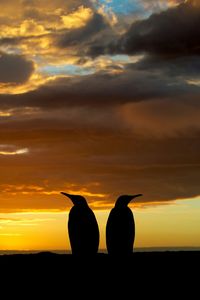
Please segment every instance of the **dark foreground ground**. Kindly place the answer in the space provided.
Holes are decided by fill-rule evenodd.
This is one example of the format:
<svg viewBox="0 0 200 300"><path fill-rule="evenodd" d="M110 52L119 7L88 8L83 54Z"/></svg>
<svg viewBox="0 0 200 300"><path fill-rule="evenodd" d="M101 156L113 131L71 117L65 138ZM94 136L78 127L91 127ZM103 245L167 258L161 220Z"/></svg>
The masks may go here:
<svg viewBox="0 0 200 300"><path fill-rule="evenodd" d="M112 294L112 298L120 299L119 293L124 293L123 299L134 298L141 298L145 293L150 297L155 296L160 299L165 299L168 293L174 298L174 292L178 290L179 298L182 296L192 299L199 293L200 277L200 252L196 251L184 252L144 252L134 253L129 257L111 257L106 254L99 254L94 257L75 257L71 255L48 253L44 253L21 255L6 255L0 256L0 270L1 278L0 285L9 284L8 294L14 290L17 293L21 292L28 288L29 293L26 299L32 299L37 297L32 297L34 293L38 294L38 298L48 298L56 293L55 299L60 299L65 297L58 296L64 293L67 295L69 293L73 295L72 299L81 294L84 299L89 295L93 295L92 299L107 298L108 289ZM139 292L141 297L128 297L129 293L134 296L135 291ZM41 297L41 292L46 295ZM17 289L13 288L17 285Z"/></svg>
<svg viewBox="0 0 200 300"><path fill-rule="evenodd" d="M61 268L66 268L72 271L76 268L81 270L82 268L87 266L89 268L111 269L113 272L113 267L115 268L119 267L131 269L132 268L148 267L153 266L159 269L163 267L168 268L172 268L175 270L176 267L185 267L189 268L195 265L200 265L200 251L165 251L157 252L136 252L131 255L127 257L121 256L111 256L107 254L100 253L95 256L85 256L79 257L69 254L58 254L50 252L42 252L31 254L26 254L0 255L0 266L10 268L19 266L23 269L28 271L29 267L42 269L46 270L50 267L53 267L57 269Z"/></svg>

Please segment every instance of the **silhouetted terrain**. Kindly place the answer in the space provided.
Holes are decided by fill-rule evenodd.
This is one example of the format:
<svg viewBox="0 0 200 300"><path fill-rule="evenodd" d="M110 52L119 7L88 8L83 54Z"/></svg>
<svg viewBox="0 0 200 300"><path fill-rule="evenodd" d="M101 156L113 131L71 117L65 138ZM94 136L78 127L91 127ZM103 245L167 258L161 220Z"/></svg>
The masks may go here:
<svg viewBox="0 0 200 300"><path fill-rule="evenodd" d="M108 254L100 253L96 255L91 257L89 256L77 257L70 254L58 254L50 252L42 252L31 254L0 255L0 267L6 266L7 267L18 266L22 269L28 269L29 266L34 267L46 268L50 267L61 268L70 268L86 266L100 269L112 267L126 267L130 269L133 268L147 267L148 266L153 265L157 268L161 268L160 264L167 268L172 267L184 265L189 267L193 263L200 265L200 251L164 251L160 252L140 252L134 253L127 257L115 256L117 257L109 256Z"/></svg>
<svg viewBox="0 0 200 300"><path fill-rule="evenodd" d="M152 276L158 272L170 272L169 277L175 274L180 275L182 271L191 271L194 267L198 269L200 266L200 251L167 251L165 252L137 252L127 257L121 257L119 256L113 257L106 254L100 253L92 257L89 256L77 257L70 254L57 254L49 252L42 252L34 254L26 254L4 255L0 255L0 268L8 271L15 270L15 272L30 274L34 271L37 271L39 275L43 274L49 277L51 271L51 276L56 278L61 273L63 277L68 278L78 275L78 278L88 275L95 276L98 274L103 274L108 277L109 273L112 277L120 276L120 272L124 272L122 276L127 276L127 274L132 274L129 276L141 275L144 281L145 276L151 275Z"/></svg>
<svg viewBox="0 0 200 300"><path fill-rule="evenodd" d="M112 298L123 299L129 299L129 294L133 300L138 293L143 297L158 297L163 300L167 294L170 298L175 292L179 292L179 297L186 294L190 295L191 300L198 291L198 287L200 263L200 251L185 251L175 252L137 252L128 257L111 257L107 254L98 254L93 257L85 257L79 258L69 254L56 254L48 252L43 252L36 254L30 254L4 255L0 256L0 269L1 287L6 287L7 294L14 293L16 297L23 295L29 299L46 299L51 298L53 294L55 299L74 299L81 296L81 299L99 299L97 298L106 299ZM73 294L73 298L68 296Z"/></svg>

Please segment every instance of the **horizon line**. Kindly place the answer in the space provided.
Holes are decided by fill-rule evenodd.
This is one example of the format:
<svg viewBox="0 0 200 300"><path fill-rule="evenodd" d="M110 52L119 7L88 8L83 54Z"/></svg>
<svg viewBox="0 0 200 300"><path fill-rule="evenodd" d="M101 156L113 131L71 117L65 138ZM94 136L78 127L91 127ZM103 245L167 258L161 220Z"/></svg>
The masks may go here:
<svg viewBox="0 0 200 300"><path fill-rule="evenodd" d="M200 250L200 246L163 246L161 247L138 247L134 248L133 253L136 252L143 252L148 251L146 252L161 251L169 251L190 250ZM59 249L37 249L29 250L31 249L19 250L9 250L3 249L5 250L0 250L0 256L2 252L3 253L40 253L44 252L57 253L66 253L70 254L72 252L71 250ZM98 253L107 253L107 249L103 248L105 249L99 249Z"/></svg>

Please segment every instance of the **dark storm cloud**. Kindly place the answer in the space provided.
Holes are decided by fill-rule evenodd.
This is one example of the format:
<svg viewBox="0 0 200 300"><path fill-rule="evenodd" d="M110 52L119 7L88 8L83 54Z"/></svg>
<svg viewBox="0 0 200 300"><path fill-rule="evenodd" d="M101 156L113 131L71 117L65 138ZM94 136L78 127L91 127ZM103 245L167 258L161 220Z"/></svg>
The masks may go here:
<svg viewBox="0 0 200 300"><path fill-rule="evenodd" d="M21 84L27 81L33 72L34 70L34 65L32 61L27 60L24 56L12 54L8 54L1 52L0 53L0 71L1 69L0 76L0 82L3 83L10 83Z"/></svg>
<svg viewBox="0 0 200 300"><path fill-rule="evenodd" d="M181 77L187 79L193 78L197 77L198 78L200 74L200 57L198 56L178 57L173 59L164 59L164 61L161 57L153 56L148 56L145 56L142 60L137 63L133 64L131 64L126 67L133 69L147 71L147 70L156 73L165 74L165 75L174 77Z"/></svg>
<svg viewBox="0 0 200 300"><path fill-rule="evenodd" d="M200 7L196 7L188 3L184 3L175 8L172 8L158 14L154 14L145 20L134 23L123 37L121 41L121 51L125 53L132 54L142 52L159 55L165 57L171 56L176 57L192 55L200 55L200 43L199 39L200 31Z"/></svg>
<svg viewBox="0 0 200 300"><path fill-rule="evenodd" d="M114 53L112 54L121 53L131 54L144 53L160 56L164 58L185 56L200 55L200 42L199 38L200 32L200 6L193 6L191 2L188 2L159 13L153 14L148 18L134 22L126 33L116 40L112 41L107 47L91 47L89 53L94 56L100 54Z"/></svg>
<svg viewBox="0 0 200 300"><path fill-rule="evenodd" d="M152 99L161 98L188 96L192 97L193 96L199 95L200 89L198 86L188 84L181 78L174 81L174 78L150 72L133 70L127 70L124 72L117 75L116 74L100 73L72 78L57 79L42 87L37 90L20 95L0 95L0 104L2 109L13 107L22 107L26 106L31 107L39 107L49 109L72 106L86 106L90 105L95 106L110 105L122 103L135 102Z"/></svg>

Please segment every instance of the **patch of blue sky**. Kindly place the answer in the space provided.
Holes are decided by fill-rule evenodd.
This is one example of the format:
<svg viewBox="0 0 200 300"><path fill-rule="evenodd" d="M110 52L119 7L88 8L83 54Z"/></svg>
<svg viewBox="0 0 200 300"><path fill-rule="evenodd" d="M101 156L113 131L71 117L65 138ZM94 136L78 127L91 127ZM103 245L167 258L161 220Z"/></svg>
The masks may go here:
<svg viewBox="0 0 200 300"><path fill-rule="evenodd" d="M142 59L143 57L143 55L135 55L131 56L122 54L122 55L120 54L118 55L106 55L107 58L111 60L112 60L113 65L118 64L124 65L125 66L127 64L131 63L135 63Z"/></svg>
<svg viewBox="0 0 200 300"><path fill-rule="evenodd" d="M115 62L116 60L116 62L121 61L125 63L129 63L130 61L130 57L127 55L114 55L109 57Z"/></svg>
<svg viewBox="0 0 200 300"><path fill-rule="evenodd" d="M138 14L146 14L146 13L142 4L139 0L102 0L98 0L98 5L104 5L105 9L105 11L108 10L108 11L112 10L113 12L117 14L121 14L128 15L133 13Z"/></svg>
<svg viewBox="0 0 200 300"><path fill-rule="evenodd" d="M69 64L65 64L67 65L48 65L41 67L40 68L40 72L45 73L49 75L79 75L83 76L84 75L88 75L93 73L96 71L92 68L85 68L82 66L75 65Z"/></svg>

